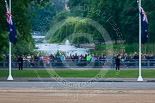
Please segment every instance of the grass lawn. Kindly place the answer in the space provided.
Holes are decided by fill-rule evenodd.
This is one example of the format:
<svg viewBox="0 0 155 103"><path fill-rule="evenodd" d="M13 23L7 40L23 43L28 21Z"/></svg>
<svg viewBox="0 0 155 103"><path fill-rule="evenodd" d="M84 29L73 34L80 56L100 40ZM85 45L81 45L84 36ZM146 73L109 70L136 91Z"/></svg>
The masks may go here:
<svg viewBox="0 0 155 103"><path fill-rule="evenodd" d="M98 70L55 70L55 71L60 77L64 77L66 78L68 77L79 78L77 77L82 78L90 78L94 77L100 72L102 71ZM24 71L13 70L12 72L12 76L15 77L31 77L35 78L42 77L47 78L52 76L48 73L51 72L49 73L54 73L54 70L47 70L49 71L43 70L22 70ZM106 73L103 77L104 78L137 78L138 76L138 70L122 70L119 72L118 72L114 70L104 70L101 72ZM142 74L143 78L155 78L155 70L142 70ZM8 70L0 70L0 77L8 77Z"/></svg>

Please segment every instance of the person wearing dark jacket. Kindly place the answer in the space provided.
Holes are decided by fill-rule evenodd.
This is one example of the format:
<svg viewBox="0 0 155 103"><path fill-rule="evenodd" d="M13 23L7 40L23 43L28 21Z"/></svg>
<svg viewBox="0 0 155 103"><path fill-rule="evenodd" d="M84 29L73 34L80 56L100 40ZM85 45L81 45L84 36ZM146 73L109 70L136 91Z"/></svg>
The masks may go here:
<svg viewBox="0 0 155 103"><path fill-rule="evenodd" d="M115 58L116 64L116 70L120 70L120 58L117 56L116 60Z"/></svg>
<svg viewBox="0 0 155 103"><path fill-rule="evenodd" d="M23 70L23 59L21 55L18 59L19 69L19 70Z"/></svg>

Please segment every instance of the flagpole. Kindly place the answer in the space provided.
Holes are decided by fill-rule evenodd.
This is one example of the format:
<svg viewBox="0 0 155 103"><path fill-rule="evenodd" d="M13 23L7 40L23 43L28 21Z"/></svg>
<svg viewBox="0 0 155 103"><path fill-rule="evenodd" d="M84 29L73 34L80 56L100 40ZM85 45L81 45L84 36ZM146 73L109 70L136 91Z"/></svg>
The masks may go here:
<svg viewBox="0 0 155 103"><path fill-rule="evenodd" d="M9 75L7 79L8 80L13 80L13 78L11 72L11 42L9 40ZM9 0L9 4L10 14L11 12L11 0Z"/></svg>
<svg viewBox="0 0 155 103"><path fill-rule="evenodd" d="M137 80L138 81L140 82L143 81L142 75L141 72L141 68L142 70L141 65L141 33L142 35L141 26L141 0L137 1L140 3L138 3L139 9L139 76Z"/></svg>

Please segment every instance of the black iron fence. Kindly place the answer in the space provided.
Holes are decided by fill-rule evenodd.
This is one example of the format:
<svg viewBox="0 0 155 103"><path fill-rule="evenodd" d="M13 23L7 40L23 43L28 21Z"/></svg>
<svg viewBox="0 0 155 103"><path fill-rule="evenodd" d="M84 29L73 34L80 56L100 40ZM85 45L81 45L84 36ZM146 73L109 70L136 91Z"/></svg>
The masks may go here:
<svg viewBox="0 0 155 103"><path fill-rule="evenodd" d="M23 63L23 68L115 68L115 60L109 60L105 59L95 60L88 61L84 60L75 60L69 59L63 60L57 59L59 60L32 60L34 61L30 60L24 60ZM130 60L122 60L121 63L120 67L123 68L138 68L139 64L139 61L137 60L132 59ZM142 60L142 68L155 68L155 60ZM9 62L7 61L3 61L5 62L0 62L0 68L8 68L9 66ZM12 61L12 68L18 68L18 61Z"/></svg>

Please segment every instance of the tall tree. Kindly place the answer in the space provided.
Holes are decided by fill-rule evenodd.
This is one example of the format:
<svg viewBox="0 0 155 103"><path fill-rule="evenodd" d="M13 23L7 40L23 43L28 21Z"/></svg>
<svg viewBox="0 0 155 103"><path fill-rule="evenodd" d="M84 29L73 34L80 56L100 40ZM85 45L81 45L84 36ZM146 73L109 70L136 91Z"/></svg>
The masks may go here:
<svg viewBox="0 0 155 103"><path fill-rule="evenodd" d="M127 0L121 5L125 5L124 6L122 10L120 15L119 15L121 22L120 20L121 26L121 30L124 36L125 40L125 42L129 44L132 43L138 43L139 37L139 13L138 5L136 0Z"/></svg>
<svg viewBox="0 0 155 103"><path fill-rule="evenodd" d="M41 5L43 6L45 3L46 2L50 1L48 0L22 0L18 1L14 0L12 2L12 9L11 9L13 17L14 17L17 31L18 33L18 38L17 45L22 43L23 45L26 42L33 45L31 45L32 47L32 51L34 47L33 39L31 33L31 25L30 18L33 16L30 10L30 6L31 4L36 7L36 6ZM1 56L3 53L6 54L8 53L8 49L5 48L8 48L8 41L9 43L8 36L8 30L6 18L6 13L5 0L0 0L0 5L1 3L0 8L1 9L0 16L1 14L0 23L0 38L2 39L0 43L1 48L0 53ZM16 45L15 49L17 47ZM22 41L24 42L21 42Z"/></svg>
<svg viewBox="0 0 155 103"><path fill-rule="evenodd" d="M52 20L57 22L51 22L54 23L54 24L63 19L70 17L84 17L89 18L95 21L96 21L106 29L110 36L112 40L116 43L121 39L123 41L125 41L126 44L137 43L138 43L139 37L138 39L139 25L139 12L138 5L136 0L69 0L67 4L70 10L70 12L63 12L56 16L56 20ZM155 26L154 28L155 22L155 16L154 18L155 12L155 5L153 5L155 2L154 0L142 0L142 6L146 12L149 22L149 42L154 42L155 40L155 35L154 37L155 30ZM100 34L101 33L99 33L93 29L89 28L89 25L88 27L90 32L95 35L94 38L98 40L104 40ZM59 34L61 33L58 29ZM60 29L61 31L63 30L61 29Z"/></svg>
<svg viewBox="0 0 155 103"><path fill-rule="evenodd" d="M58 13L63 11L65 7L65 3L59 0L50 0L50 2L48 2L44 5L46 6L42 6L40 5L37 10L36 10L34 6L31 7L31 9L32 13L36 16L32 18L31 21L33 22L32 26L32 30L35 31L48 31L50 27L50 24L53 19Z"/></svg>

